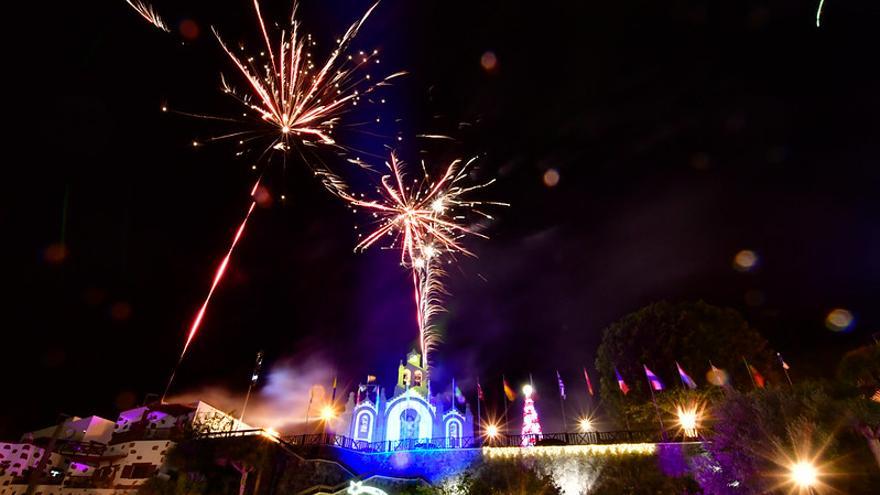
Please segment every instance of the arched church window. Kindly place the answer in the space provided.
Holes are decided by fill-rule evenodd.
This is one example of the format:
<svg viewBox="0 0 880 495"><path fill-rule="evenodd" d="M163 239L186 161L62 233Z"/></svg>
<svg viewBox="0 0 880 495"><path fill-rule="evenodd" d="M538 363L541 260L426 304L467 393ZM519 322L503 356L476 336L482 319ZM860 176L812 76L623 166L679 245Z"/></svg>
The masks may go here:
<svg viewBox="0 0 880 495"><path fill-rule="evenodd" d="M423 375L421 370L416 370L414 376L414 386L418 387L422 385L422 381Z"/></svg>
<svg viewBox="0 0 880 495"><path fill-rule="evenodd" d="M403 373L403 381L404 385L409 385L411 382L411 372L409 369L405 369Z"/></svg>

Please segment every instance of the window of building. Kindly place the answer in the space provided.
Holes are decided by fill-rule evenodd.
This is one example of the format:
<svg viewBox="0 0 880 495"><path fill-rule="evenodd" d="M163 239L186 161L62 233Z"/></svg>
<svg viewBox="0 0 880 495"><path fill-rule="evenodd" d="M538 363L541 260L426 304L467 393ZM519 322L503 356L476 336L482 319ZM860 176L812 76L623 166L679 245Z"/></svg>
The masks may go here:
<svg viewBox="0 0 880 495"><path fill-rule="evenodd" d="M152 447L152 450L158 450L159 446L157 445L156 445Z"/></svg>
<svg viewBox="0 0 880 495"><path fill-rule="evenodd" d="M120 477L123 478L131 478L132 468L133 470L133 465L127 465L123 467L122 472Z"/></svg>

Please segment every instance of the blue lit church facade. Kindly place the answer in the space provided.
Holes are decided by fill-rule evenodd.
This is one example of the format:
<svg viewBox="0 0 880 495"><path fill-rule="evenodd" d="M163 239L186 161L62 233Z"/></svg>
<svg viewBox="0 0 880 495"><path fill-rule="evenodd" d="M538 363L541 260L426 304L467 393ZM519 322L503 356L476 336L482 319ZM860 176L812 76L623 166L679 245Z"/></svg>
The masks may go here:
<svg viewBox="0 0 880 495"><path fill-rule="evenodd" d="M398 379L391 397L386 397L385 389L370 383L360 386L357 393L350 395L343 418L348 420L348 427L345 434L355 440L368 443L388 442L391 450L407 448L453 448L461 446L464 438L472 437L474 430L473 417L468 404L461 411L455 404L455 399L445 400L431 394L429 371L422 366L422 357L417 351L410 351L405 362L401 362L398 369Z"/></svg>

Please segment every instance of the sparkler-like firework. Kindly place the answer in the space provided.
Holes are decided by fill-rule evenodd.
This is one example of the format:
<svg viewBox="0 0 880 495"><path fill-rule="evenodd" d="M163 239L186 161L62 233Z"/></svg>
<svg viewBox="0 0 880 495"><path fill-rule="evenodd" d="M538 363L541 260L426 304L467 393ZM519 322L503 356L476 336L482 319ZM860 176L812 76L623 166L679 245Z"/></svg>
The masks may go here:
<svg viewBox="0 0 880 495"><path fill-rule="evenodd" d="M259 161L277 151L285 162L289 152L296 150L308 166L312 167L328 189L337 194L344 190L344 183L323 165L316 166L303 154L306 147L333 147L344 152L347 148L334 139L333 134L344 114L357 106L361 99L394 78L405 73L401 71L375 81L367 70L368 66L379 63L378 51L349 53L348 46L379 2L374 3L358 21L354 22L340 38L323 64L316 66L310 50L315 44L310 35L302 35L299 22L296 18L297 7L294 1L287 30L282 30L278 39L273 41L261 11L259 0L252 1L265 49L260 52L264 62L257 62L258 57L246 57L233 52L215 29L214 33L222 48L247 84L246 90L238 90L230 84L226 77L221 77L223 91L245 106L244 114L235 118L179 112L186 115L223 121L238 126L235 130L209 140L236 139L240 145L258 146L262 148ZM180 356L181 361L198 332L214 292L222 279L235 248L244 231L256 204L253 197L260 185L259 178L251 191L252 200L249 208L216 272L206 298L194 318ZM138 0L125 0L148 22L167 32L168 28L150 5ZM194 147L201 144L193 140Z"/></svg>
<svg viewBox="0 0 880 495"><path fill-rule="evenodd" d="M170 32L170 30L161 17L157 15L153 7L146 3L139 0L126 0L127 3L140 15L148 22L164 32Z"/></svg>
<svg viewBox="0 0 880 495"><path fill-rule="evenodd" d="M469 211L489 219L493 218L479 209L481 205L502 204L476 201L465 198L469 193L492 184L494 180L476 185L465 185L469 170L476 158L466 161L454 160L436 180L431 178L423 164L423 178L410 180L406 177L405 166L393 152L390 161L386 163L390 173L382 176L377 199L358 198L344 191L338 194L354 208L362 208L371 212L378 222L378 227L357 243L356 251L363 251L385 238L391 237L391 247L401 249L401 265L410 270L412 274L418 328L424 368L429 368L429 354L439 342L440 336L433 317L443 311L442 298L446 293L442 281L444 273L441 259L444 255L451 259L458 253L475 256L461 244L461 238L467 235L486 236L463 224Z"/></svg>

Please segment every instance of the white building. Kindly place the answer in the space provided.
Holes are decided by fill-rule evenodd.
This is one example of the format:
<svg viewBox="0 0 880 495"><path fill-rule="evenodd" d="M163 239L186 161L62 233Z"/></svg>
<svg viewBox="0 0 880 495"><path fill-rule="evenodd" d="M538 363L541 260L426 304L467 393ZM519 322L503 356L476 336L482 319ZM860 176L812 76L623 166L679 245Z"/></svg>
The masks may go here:
<svg viewBox="0 0 880 495"><path fill-rule="evenodd" d="M198 402L190 404L152 404L121 412L116 422L97 417L77 418L65 422L53 452L45 466L43 480L35 492L44 495L132 495L139 486L164 469L167 454L174 445L192 431L213 432L251 429L252 428L207 403ZM51 427L24 434L20 443L0 443L0 495L23 495L27 489L29 471L37 467L57 427Z"/></svg>

